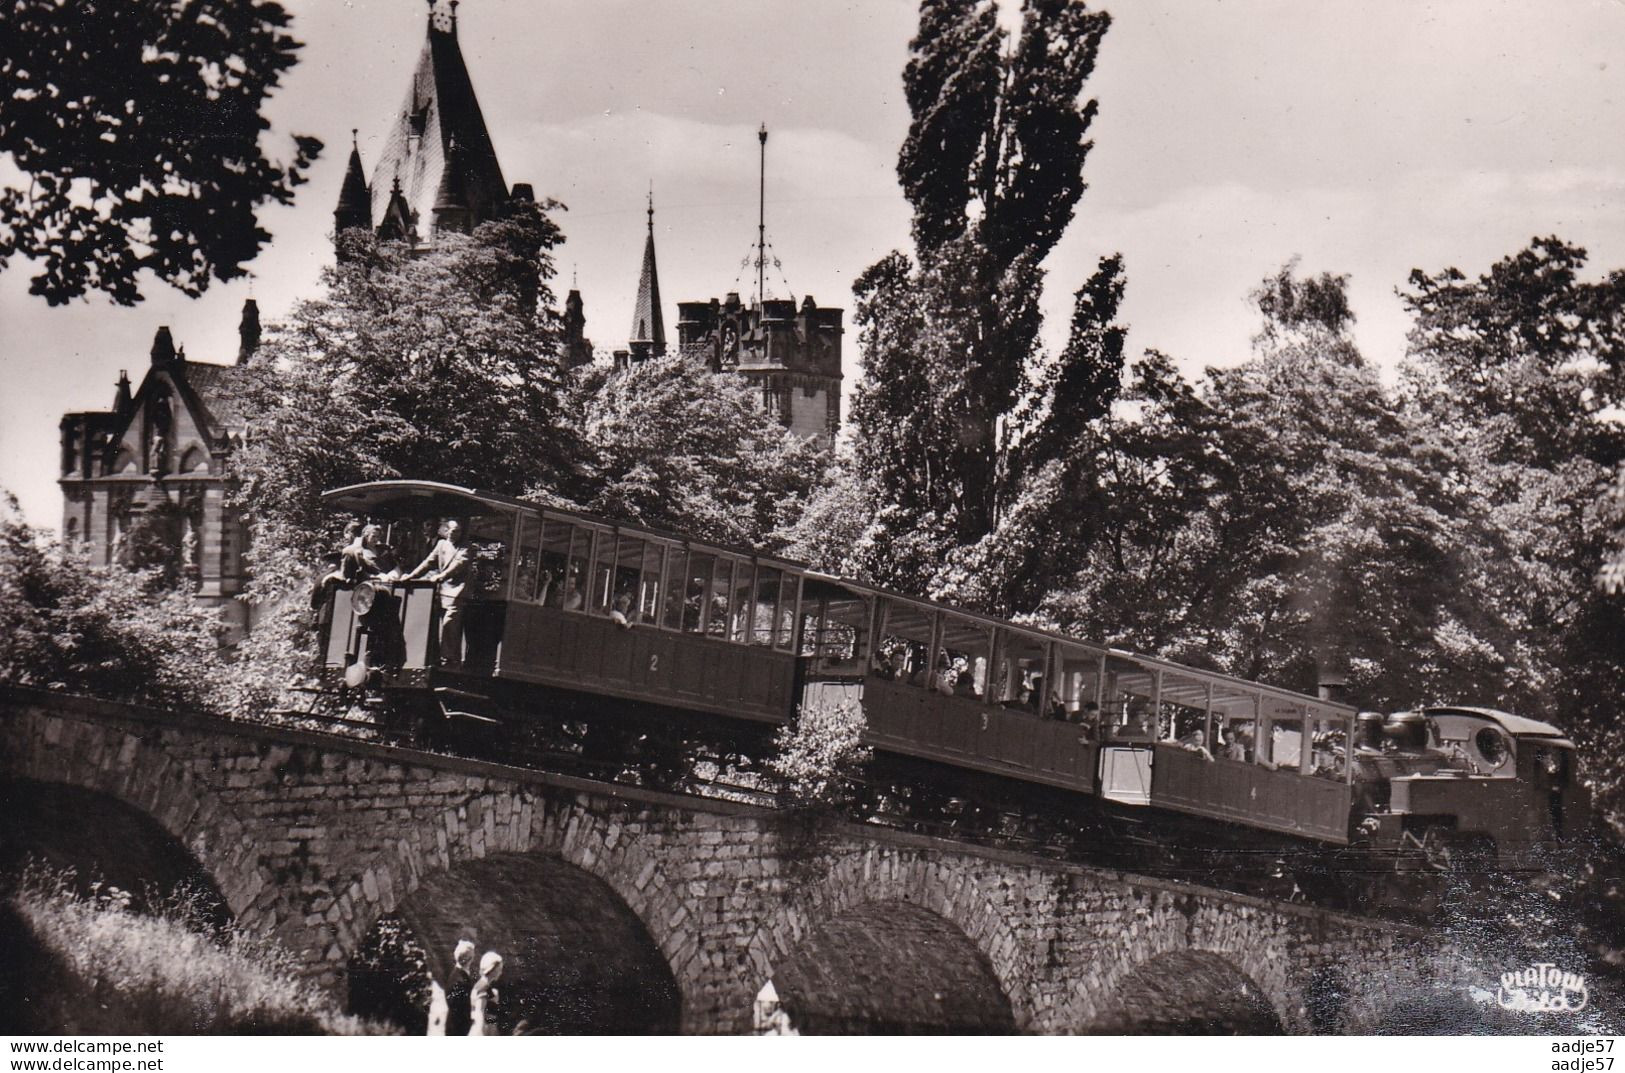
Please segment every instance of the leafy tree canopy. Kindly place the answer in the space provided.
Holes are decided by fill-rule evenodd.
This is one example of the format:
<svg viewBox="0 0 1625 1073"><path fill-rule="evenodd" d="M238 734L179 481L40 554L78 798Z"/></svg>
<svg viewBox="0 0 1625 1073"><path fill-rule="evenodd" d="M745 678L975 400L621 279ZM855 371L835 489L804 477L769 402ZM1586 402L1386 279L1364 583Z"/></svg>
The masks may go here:
<svg viewBox="0 0 1625 1073"><path fill-rule="evenodd" d="M139 274L145 270L190 295L200 294L213 281L237 278L271 236L259 225L257 210L266 202L289 203L322 146L317 139L295 135L291 164L272 162L261 151L264 102L295 62L300 43L288 33L289 14L270 0L16 0L0 8L0 83L10 88L0 114L0 153L23 174L25 185L0 191L0 269L16 254L42 265L29 289L56 305L98 290L124 306L140 301Z"/></svg>
<svg viewBox="0 0 1625 1073"><path fill-rule="evenodd" d="M232 461L258 548L297 548L307 556L331 523L320 514L319 493L326 488L366 480L412 477L516 494L539 482L570 488L573 433L565 413L564 374L559 358L560 322L553 305L551 250L562 238L545 205L525 204L503 219L484 224L471 236L443 235L432 252L415 255L399 244L380 243L362 231L341 235L341 258L325 275L326 295L299 303L284 322L273 325L239 389L243 411L252 416L253 434Z"/></svg>
<svg viewBox="0 0 1625 1073"><path fill-rule="evenodd" d="M782 530L795 521L829 465L826 448L789 431L764 410L759 390L740 377L713 374L700 362L674 356L644 362L622 371L590 366L581 377L576 408L582 415L581 467L588 474L582 499L591 510L707 539L777 549L787 542ZM539 499L549 489L535 489Z"/></svg>
<svg viewBox="0 0 1625 1073"><path fill-rule="evenodd" d="M1082 176L1096 104L1080 100L1110 19L1075 0L1026 0L1019 33L1013 40L998 23L994 4L977 0L926 0L903 80L914 120L899 158L898 175L914 210L914 258L894 252L866 271L855 286L864 375L855 397L856 465L874 484L898 533L877 543L894 554L870 563L880 580L917 588L954 547L972 544L991 533L1033 462L1013 446L1027 440L1045 450L1068 434L1059 425L1108 407L1121 364L1121 334L1109 325L1122 290L1121 262L1109 257L1079 292L1071 343L1053 364L1040 353L1042 263L1064 231L1085 188Z"/></svg>

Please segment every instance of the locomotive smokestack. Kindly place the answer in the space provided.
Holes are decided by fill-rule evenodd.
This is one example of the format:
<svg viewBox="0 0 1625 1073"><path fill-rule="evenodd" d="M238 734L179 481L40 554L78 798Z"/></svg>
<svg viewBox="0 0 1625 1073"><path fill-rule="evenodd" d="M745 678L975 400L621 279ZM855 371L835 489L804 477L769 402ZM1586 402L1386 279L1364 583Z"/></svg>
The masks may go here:
<svg viewBox="0 0 1625 1073"><path fill-rule="evenodd" d="M1323 661L1318 665L1317 682L1317 692L1320 700L1338 703L1347 703L1347 677L1343 672L1331 669Z"/></svg>

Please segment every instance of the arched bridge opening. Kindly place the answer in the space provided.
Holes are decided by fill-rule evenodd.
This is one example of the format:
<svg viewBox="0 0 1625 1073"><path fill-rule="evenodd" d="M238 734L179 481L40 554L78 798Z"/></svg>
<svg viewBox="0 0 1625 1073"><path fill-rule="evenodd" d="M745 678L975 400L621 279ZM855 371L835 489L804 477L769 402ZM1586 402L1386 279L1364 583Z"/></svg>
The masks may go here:
<svg viewBox="0 0 1625 1073"><path fill-rule="evenodd" d="M444 984L450 979L453 949L461 938L474 942L478 955L494 950L504 958L497 1021L500 1030L553 1034L672 1034L680 1029L680 993L667 962L640 919L604 881L558 858L532 854L503 854L464 863L424 878L417 890L372 928L350 970L351 1009L388 1017L409 1031L421 1031L427 973Z"/></svg>
<svg viewBox="0 0 1625 1073"><path fill-rule="evenodd" d="M1219 955L1202 951L1184 951L1157 956L1134 969L1114 989L1114 1001L1088 1027L1092 1033L1134 1035L1278 1035L1284 1032L1283 1025L1261 988L1253 980Z"/></svg>
<svg viewBox="0 0 1625 1073"><path fill-rule="evenodd" d="M111 796L77 787L24 779L0 780L0 888L16 880L29 865L71 878L70 885L84 891L94 883L128 892L132 909L153 912L185 904L200 924L225 924L231 914L214 880L189 850L151 816Z"/></svg>
<svg viewBox="0 0 1625 1073"><path fill-rule="evenodd" d="M785 960L773 967L770 989L764 987L764 994L774 996L790 1026L803 1034L966 1034L1011 1033L1016 1029L1011 1007L986 957L956 925L936 914L900 899L865 903L838 914L808 933Z"/></svg>

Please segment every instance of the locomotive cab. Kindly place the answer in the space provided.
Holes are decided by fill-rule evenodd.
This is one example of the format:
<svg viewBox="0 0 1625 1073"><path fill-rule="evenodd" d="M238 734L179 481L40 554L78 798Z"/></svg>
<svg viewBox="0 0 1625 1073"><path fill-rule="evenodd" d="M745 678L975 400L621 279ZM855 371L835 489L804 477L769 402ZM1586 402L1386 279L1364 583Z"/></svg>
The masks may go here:
<svg viewBox="0 0 1625 1073"><path fill-rule="evenodd" d="M1422 844L1436 843L1515 867L1532 866L1545 846L1580 835L1589 819L1589 794L1579 782L1575 747L1550 724L1484 708L1444 707L1403 714L1424 719L1431 729L1434 753L1445 761L1433 771L1410 771L1389 777L1388 820Z"/></svg>

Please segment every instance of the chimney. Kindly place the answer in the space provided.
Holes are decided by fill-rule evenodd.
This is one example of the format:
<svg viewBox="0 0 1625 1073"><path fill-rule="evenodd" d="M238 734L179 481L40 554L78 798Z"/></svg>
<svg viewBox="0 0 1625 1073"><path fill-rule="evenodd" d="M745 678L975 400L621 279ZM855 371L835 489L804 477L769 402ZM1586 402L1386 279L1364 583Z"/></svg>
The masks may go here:
<svg viewBox="0 0 1625 1073"><path fill-rule="evenodd" d="M237 362L239 366L247 364L259 346L261 335L261 326L257 303L253 296L245 299L239 328L240 344Z"/></svg>

